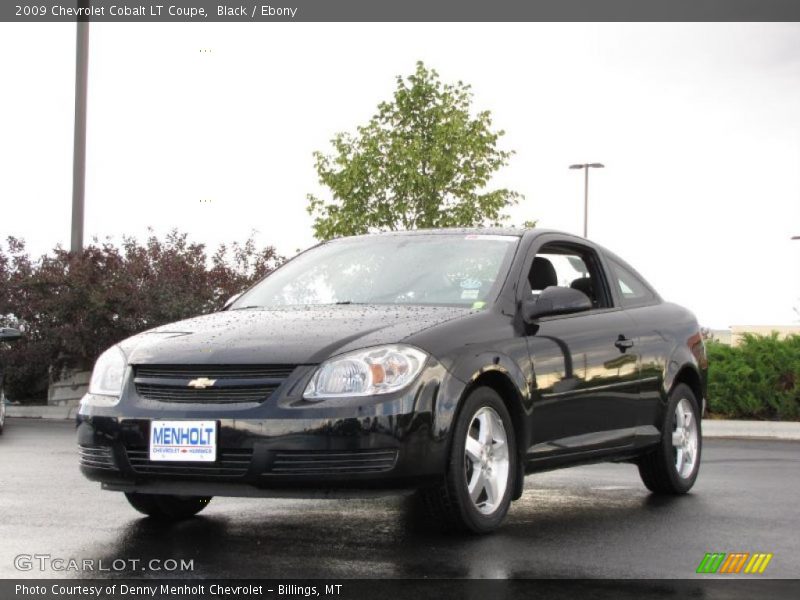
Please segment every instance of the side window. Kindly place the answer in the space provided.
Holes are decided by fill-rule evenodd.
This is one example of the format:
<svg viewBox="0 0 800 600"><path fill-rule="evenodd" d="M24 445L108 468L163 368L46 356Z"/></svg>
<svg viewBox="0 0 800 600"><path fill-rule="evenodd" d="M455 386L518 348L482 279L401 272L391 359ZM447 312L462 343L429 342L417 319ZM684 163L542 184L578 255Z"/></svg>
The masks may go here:
<svg viewBox="0 0 800 600"><path fill-rule="evenodd" d="M652 303L656 300L656 295L643 281L630 270L612 259L608 259L613 283L617 288L621 301L622 307L631 307L640 306Z"/></svg>
<svg viewBox="0 0 800 600"><path fill-rule="evenodd" d="M547 244L539 250L534 258L528 278L533 295L537 295L547 287L554 286L571 287L580 291L587 295L595 308L611 306L600 273L599 264L593 251L587 248L571 245Z"/></svg>

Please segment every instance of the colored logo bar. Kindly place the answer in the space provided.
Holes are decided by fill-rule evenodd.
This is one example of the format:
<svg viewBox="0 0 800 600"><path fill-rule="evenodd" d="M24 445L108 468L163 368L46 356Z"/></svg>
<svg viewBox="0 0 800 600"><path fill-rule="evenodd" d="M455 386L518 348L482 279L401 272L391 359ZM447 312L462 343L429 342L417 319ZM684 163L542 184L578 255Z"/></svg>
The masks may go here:
<svg viewBox="0 0 800 600"><path fill-rule="evenodd" d="M741 573L748 574L762 574L773 557L773 553L706 553L700 564L695 572L703 574L737 574Z"/></svg>

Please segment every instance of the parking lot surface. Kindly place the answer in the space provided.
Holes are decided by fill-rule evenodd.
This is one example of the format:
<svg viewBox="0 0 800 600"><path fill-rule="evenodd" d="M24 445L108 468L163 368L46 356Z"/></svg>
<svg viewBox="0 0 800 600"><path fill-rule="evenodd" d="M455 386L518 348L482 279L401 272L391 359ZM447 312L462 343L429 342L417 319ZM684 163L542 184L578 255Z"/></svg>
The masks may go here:
<svg viewBox="0 0 800 600"><path fill-rule="evenodd" d="M216 498L199 517L173 525L158 524L136 513L120 494L101 491L99 485L85 480L79 472L73 423L62 421L10 419L0 441L0 577L110 577L321 578L677 578L700 577L694 573L706 552L766 552L775 555L760 578L796 578L800 572L800 442L706 440L699 480L689 496L660 499L647 493L634 466L623 464L594 465L529 476L522 499L514 503L502 529L485 537L443 535L426 527L412 498L386 498L371 500L280 500ZM125 558L125 568L98 573L43 570L19 571L14 559L21 554L100 562L106 567ZM192 571L151 571L144 564L153 559L192 561Z"/></svg>

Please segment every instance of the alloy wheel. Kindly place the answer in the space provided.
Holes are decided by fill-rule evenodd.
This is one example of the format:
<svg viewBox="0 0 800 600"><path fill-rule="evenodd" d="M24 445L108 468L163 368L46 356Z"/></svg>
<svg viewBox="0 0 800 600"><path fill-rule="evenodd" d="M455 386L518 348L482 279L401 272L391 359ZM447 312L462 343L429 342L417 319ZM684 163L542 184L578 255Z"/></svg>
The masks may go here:
<svg viewBox="0 0 800 600"><path fill-rule="evenodd" d="M688 399L684 398L676 404L674 416L674 429L672 435L672 442L676 471L681 478L686 479L690 477L696 468L696 460L698 452L698 429L693 409Z"/></svg>
<svg viewBox="0 0 800 600"><path fill-rule="evenodd" d="M496 511L504 498L508 484L509 458L506 430L502 420L496 411L490 407L484 406L477 411L470 422L465 445L465 472L469 496L477 510L483 514L490 515Z"/></svg>

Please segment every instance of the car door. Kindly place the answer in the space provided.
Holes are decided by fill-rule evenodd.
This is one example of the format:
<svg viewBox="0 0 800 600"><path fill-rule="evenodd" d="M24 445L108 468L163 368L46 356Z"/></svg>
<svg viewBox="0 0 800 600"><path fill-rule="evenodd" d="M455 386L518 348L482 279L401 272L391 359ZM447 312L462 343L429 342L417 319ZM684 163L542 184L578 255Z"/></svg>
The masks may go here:
<svg viewBox="0 0 800 600"><path fill-rule="evenodd" d="M658 437L657 425L660 421L663 379L663 375L667 370L666 358L675 342L673 335L664 324L670 320L669 310L663 304L659 296L653 289L633 268L618 257L606 253L603 258L616 304L620 305L636 325L635 333L641 362L640 373L640 401L636 411L639 436Z"/></svg>
<svg viewBox="0 0 800 600"><path fill-rule="evenodd" d="M526 326L526 337L533 373L532 445L529 449L529 459L536 460L579 453L600 452L633 444L641 364L633 320L615 304L608 285L608 278L596 249L574 240L543 236L542 240L532 248L518 290L535 296L539 291L551 285L569 286L586 293L592 302L592 308L582 312L541 317Z"/></svg>

